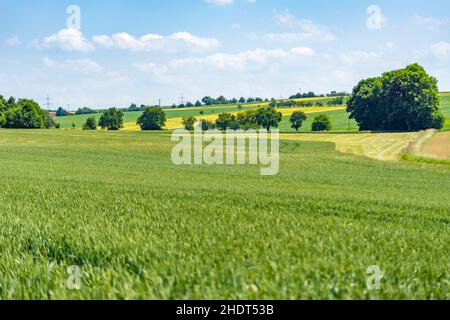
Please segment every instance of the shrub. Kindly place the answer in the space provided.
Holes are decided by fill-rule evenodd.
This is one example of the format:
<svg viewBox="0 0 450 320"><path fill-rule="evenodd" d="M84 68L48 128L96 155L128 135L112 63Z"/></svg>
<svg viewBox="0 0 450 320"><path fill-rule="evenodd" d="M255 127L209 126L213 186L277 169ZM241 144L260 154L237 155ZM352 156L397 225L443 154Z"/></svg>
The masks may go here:
<svg viewBox="0 0 450 320"><path fill-rule="evenodd" d="M87 118L87 119L84 125L83 126L83 130L97 130L97 123L96 118L92 116L92 117Z"/></svg>
<svg viewBox="0 0 450 320"><path fill-rule="evenodd" d="M330 116L324 115L326 114L322 114L317 116L316 116L312 124L312 131L318 132L321 131L328 131L332 129L331 121L329 117Z"/></svg>
<svg viewBox="0 0 450 320"><path fill-rule="evenodd" d="M69 116L70 114L69 112L61 107L59 107L56 112L56 116L58 117Z"/></svg>

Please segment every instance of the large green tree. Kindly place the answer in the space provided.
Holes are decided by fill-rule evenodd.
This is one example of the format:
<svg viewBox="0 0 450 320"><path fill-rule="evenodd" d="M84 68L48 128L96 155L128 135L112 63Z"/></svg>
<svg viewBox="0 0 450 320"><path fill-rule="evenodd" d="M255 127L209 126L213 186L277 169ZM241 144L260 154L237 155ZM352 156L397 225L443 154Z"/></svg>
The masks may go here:
<svg viewBox="0 0 450 320"><path fill-rule="evenodd" d="M123 126L123 112L114 108L110 108L110 109L104 112L101 117L99 121L99 125L104 129L113 130L119 130L124 127Z"/></svg>
<svg viewBox="0 0 450 320"><path fill-rule="evenodd" d="M142 115L137 119L137 123L141 128L143 130L161 130L162 128L165 124L166 120L166 115L165 113L161 108L157 107L147 107L144 111Z"/></svg>
<svg viewBox="0 0 450 320"><path fill-rule="evenodd" d="M385 73L381 77L362 80L356 86L347 104L347 111L350 112L350 117L357 121L361 130L415 131L433 128L440 129L444 124L444 117L439 105L439 97L437 80L427 74L424 68L417 64L412 64L403 69L393 71Z"/></svg>
<svg viewBox="0 0 450 320"><path fill-rule="evenodd" d="M39 105L32 100L26 99L20 99L16 102L10 98L7 103L4 113L3 127L8 128L18 128L31 129L46 128L46 121L47 115L45 111L41 109Z"/></svg>

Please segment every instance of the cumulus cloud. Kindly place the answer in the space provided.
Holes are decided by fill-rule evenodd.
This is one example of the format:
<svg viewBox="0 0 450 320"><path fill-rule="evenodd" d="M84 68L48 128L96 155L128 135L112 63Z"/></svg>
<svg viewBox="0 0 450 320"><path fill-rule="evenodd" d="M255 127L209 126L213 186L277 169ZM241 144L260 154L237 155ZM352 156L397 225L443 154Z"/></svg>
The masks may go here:
<svg viewBox="0 0 450 320"><path fill-rule="evenodd" d="M168 36L164 36L156 34L147 34L138 38L127 33L117 33L110 36L106 35L98 35L93 37L93 41L95 44L108 49L115 49L128 50L136 52L141 51L153 51L157 50L168 51L176 51L187 47L194 50L208 50L216 48L220 46L220 42L214 38L204 38L193 35L187 32L178 32Z"/></svg>
<svg viewBox="0 0 450 320"><path fill-rule="evenodd" d="M81 32L80 30L73 28L63 29L58 32L57 33L44 38L43 40L38 43L38 45L47 48L58 48L65 51L75 51L84 53L94 51L95 49L92 43L87 40Z"/></svg>
<svg viewBox="0 0 450 320"><path fill-rule="evenodd" d="M278 49L264 50L266 49L257 49L234 54L222 53L213 54L203 58L196 58L176 59L171 61L165 65L158 65L153 63L135 64L134 66L141 71L153 74L157 78L162 78L174 72L182 72L185 70L192 70L200 68L210 69L214 69L218 71L226 71L239 72L255 70L262 70L267 67L270 67L272 63L285 62L295 59L312 57L315 53L312 49L305 47L299 47L288 50Z"/></svg>
<svg viewBox="0 0 450 320"><path fill-rule="evenodd" d="M275 21L280 25L289 27L290 29L294 29L293 31L276 33L268 33L262 36L264 40L271 42L278 42L295 43L307 41L322 42L327 42L335 40L334 34L329 31L327 27L317 24L310 20L304 19L297 19L295 16L288 12L274 14Z"/></svg>
<svg viewBox="0 0 450 320"><path fill-rule="evenodd" d="M103 68L96 62L89 59L69 60L65 60L61 62L56 61L46 57L43 60L44 65L49 68L73 72L96 73L103 71Z"/></svg>

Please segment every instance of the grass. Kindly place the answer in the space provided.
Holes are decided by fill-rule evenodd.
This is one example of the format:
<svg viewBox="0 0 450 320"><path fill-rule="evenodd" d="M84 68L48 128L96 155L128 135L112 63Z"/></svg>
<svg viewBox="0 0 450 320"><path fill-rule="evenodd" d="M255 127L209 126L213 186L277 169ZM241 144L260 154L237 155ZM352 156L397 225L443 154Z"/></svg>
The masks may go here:
<svg viewBox="0 0 450 320"><path fill-rule="evenodd" d="M350 299L450 299L448 246L450 201L448 194L450 183L450 167L411 162L382 162L335 151L334 144L327 142L281 141L280 174L272 177L261 177L257 166L174 166L170 160L172 144L167 133L109 132L0 130L0 253L0 298L51 299L93 298L98 299L267 299ZM366 290L367 267L378 264L384 274L381 291ZM67 266L76 264L82 268L82 289L77 291L66 290Z"/></svg>
<svg viewBox="0 0 450 320"><path fill-rule="evenodd" d="M336 150L342 152L365 156L371 158L384 161L391 160L398 160L411 143L417 140L425 134L422 132L393 133L354 133L342 134L316 133L314 134L282 134L282 139L298 141L318 141L331 142L336 145Z"/></svg>

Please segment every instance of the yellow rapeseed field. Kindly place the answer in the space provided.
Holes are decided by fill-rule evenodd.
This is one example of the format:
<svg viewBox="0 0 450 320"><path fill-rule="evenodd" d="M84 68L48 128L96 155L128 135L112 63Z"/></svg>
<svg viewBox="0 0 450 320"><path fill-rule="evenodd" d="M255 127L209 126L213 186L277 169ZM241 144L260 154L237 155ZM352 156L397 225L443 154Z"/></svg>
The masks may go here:
<svg viewBox="0 0 450 320"><path fill-rule="evenodd" d="M327 112L331 111L342 110L346 108L343 106L335 106L333 107L305 107L285 108L281 108L277 109L284 117L292 115L293 112L298 111L302 111L308 114L309 113ZM178 117L176 118L171 118L167 119L165 128L171 130L183 127L182 121L182 117ZM208 120L214 122L218 118L218 114L212 114L208 115L204 115L194 116L198 120ZM140 130L139 126L133 122L129 122L124 124L124 131L133 131ZM230 112L230 114L235 115L243 111L236 111L234 112Z"/></svg>

